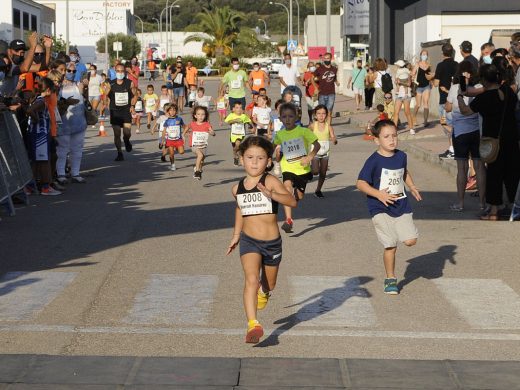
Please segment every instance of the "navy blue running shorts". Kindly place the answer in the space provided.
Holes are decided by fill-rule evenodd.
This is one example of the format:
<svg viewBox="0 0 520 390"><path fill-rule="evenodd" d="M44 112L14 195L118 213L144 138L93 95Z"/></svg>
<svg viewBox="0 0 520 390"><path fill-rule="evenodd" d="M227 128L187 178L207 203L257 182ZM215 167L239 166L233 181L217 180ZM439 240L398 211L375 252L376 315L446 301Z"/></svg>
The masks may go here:
<svg viewBox="0 0 520 390"><path fill-rule="evenodd" d="M251 237L242 232L240 236L240 256L249 253L259 253L262 257L262 264L268 266L278 266L282 259L282 241L281 237L276 238L278 239L263 241L265 240L258 240Z"/></svg>

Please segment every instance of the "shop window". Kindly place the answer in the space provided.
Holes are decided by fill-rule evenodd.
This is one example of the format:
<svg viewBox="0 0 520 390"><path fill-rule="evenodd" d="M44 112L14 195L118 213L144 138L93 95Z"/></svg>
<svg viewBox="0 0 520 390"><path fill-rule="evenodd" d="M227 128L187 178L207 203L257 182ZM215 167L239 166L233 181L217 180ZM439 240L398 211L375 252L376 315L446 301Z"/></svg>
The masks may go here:
<svg viewBox="0 0 520 390"><path fill-rule="evenodd" d="M14 27L19 28L21 27L20 18L20 10L15 8L13 8L13 25Z"/></svg>

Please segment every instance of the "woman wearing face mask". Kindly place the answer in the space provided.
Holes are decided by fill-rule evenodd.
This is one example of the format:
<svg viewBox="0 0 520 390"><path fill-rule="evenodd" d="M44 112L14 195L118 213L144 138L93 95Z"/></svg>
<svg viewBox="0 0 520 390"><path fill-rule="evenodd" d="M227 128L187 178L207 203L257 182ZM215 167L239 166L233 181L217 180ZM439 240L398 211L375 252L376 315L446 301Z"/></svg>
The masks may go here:
<svg viewBox="0 0 520 390"><path fill-rule="evenodd" d="M416 98L416 103L413 117L417 123L417 115L421 106L423 109L423 118L424 120L423 125L426 129L430 125L428 121L429 111L429 103L431 88L431 81L435 75L431 70L431 66L428 60L428 51L423 49L420 54L420 60L415 66L412 72L412 80L416 80L417 86L415 100Z"/></svg>
<svg viewBox="0 0 520 390"><path fill-rule="evenodd" d="M69 100L66 110L61 116L62 123L59 129L57 140L57 154L58 158L56 167L58 176L57 180L59 184L63 185L68 182L65 170L67 155L70 154L70 160L72 181L76 183L85 183L85 179L79 175L82 156L85 133L87 126L85 115L85 111L83 93L85 88L89 81L86 79L80 83L74 81L76 74L76 68L75 63L70 62L67 66L64 80L59 95L61 99Z"/></svg>
<svg viewBox="0 0 520 390"><path fill-rule="evenodd" d="M90 67L88 77L88 98L95 112L96 111L100 102L101 96L100 86L102 82L102 77L97 74L97 68L93 63Z"/></svg>
<svg viewBox="0 0 520 390"><path fill-rule="evenodd" d="M308 115L309 119L309 123L313 122L313 116L315 107L317 107L318 103L318 96L319 90L317 85L314 79L314 73L316 69L314 62L308 62L307 69L303 76L303 82L305 86L305 96L307 104Z"/></svg>

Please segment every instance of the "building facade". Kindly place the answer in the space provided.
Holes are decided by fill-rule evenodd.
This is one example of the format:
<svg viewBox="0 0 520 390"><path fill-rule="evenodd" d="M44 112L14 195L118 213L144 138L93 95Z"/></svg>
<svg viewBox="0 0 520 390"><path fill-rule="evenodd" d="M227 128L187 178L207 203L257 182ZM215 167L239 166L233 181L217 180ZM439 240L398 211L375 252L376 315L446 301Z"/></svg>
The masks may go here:
<svg viewBox="0 0 520 390"><path fill-rule="evenodd" d="M0 12L0 39L8 42L15 39L20 39L25 40L29 31L37 31L39 34L54 35L55 21L55 14L53 9L44 6L32 0L2 0L2 12Z"/></svg>
<svg viewBox="0 0 520 390"><path fill-rule="evenodd" d="M473 53L477 58L480 54L480 47L483 43L492 41L498 30L515 30L520 31L520 2L512 0L496 0L492 2L485 0L402 0L398 1L386 0L370 1L370 49L372 58L381 57L387 58L391 62L401 59L412 60L417 57L422 47L437 41L449 41L455 48L457 53L456 60L461 60L458 48L462 41L467 40L473 43Z"/></svg>

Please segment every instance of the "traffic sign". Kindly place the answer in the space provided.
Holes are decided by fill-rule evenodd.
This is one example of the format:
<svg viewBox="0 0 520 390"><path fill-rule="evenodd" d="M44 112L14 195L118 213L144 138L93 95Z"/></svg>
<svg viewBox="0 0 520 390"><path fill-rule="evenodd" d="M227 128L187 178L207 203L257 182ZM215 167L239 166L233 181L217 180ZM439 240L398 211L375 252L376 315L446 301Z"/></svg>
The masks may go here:
<svg viewBox="0 0 520 390"><path fill-rule="evenodd" d="M296 50L297 46L297 41L295 40L288 40L287 43L287 49L288 51L292 51Z"/></svg>

